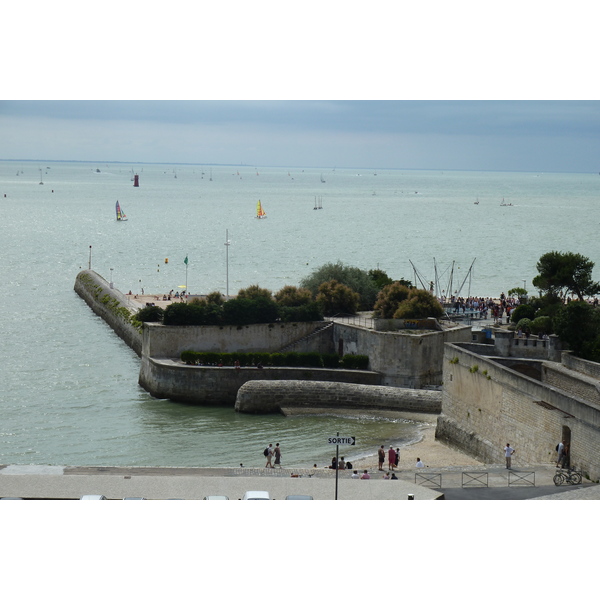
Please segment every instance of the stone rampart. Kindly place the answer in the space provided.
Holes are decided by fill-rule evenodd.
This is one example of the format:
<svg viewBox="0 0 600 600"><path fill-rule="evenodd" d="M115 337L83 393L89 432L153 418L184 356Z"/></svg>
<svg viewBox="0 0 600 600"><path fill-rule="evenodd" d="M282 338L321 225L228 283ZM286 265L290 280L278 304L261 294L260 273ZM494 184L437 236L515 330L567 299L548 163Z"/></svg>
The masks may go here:
<svg viewBox="0 0 600 600"><path fill-rule="evenodd" d="M235 404L235 411L247 413L268 413L277 412L285 408L346 409L379 410L430 413L439 414L441 407L441 392L437 391L394 388L383 386L351 384L341 382L311 381L302 380L274 381L259 380L261 381L249 381L240 387Z"/></svg>
<svg viewBox="0 0 600 600"><path fill-rule="evenodd" d="M274 323L237 326L167 326L156 323L145 323L143 334L143 355L155 358L179 358L183 351L214 352L224 353L233 352L278 352L286 346L305 338L314 339L315 346L305 345L305 351L318 351L323 348L320 336L310 336L325 326L325 322L294 322L292 323ZM333 350L329 344L329 351Z"/></svg>
<svg viewBox="0 0 600 600"><path fill-rule="evenodd" d="M139 379L139 385L154 396L192 404L234 406L237 398L238 390L248 381L297 380L332 382L343 382L347 384L359 384L365 387L381 384L381 374L366 371L335 369L316 369L283 367L247 368L191 366L172 359L154 359L143 355Z"/></svg>
<svg viewBox="0 0 600 600"><path fill-rule="evenodd" d="M563 352L561 356L561 363L567 368L593 378L596 380L600 381L600 363L589 361L575 356L570 352Z"/></svg>
<svg viewBox="0 0 600 600"><path fill-rule="evenodd" d="M511 368L503 364L509 359L495 359L480 356L456 345L447 344L444 357L444 380L442 400L442 413L438 419L436 437L486 462L503 463L503 449L508 441L516 450L514 464L551 463L556 459L555 447L568 429L571 439L571 463L586 472L594 480L600 479L600 405L578 395L579 387L569 392L519 372L516 364ZM552 367L552 362L542 362L542 368Z"/></svg>
<svg viewBox="0 0 600 600"><path fill-rule="evenodd" d="M557 335L551 335L546 339L541 339L532 336L518 338L513 331L496 328L493 331L497 352L499 356L559 361L561 360L561 343Z"/></svg>
<svg viewBox="0 0 600 600"><path fill-rule="evenodd" d="M444 347L445 342L469 342L471 338L471 326L459 326L441 331L427 331L379 332L349 324L335 322L333 330L333 344L344 353L369 355L369 368L384 375L384 384L396 387L419 388L441 384Z"/></svg>
<svg viewBox="0 0 600 600"><path fill-rule="evenodd" d="M92 270L83 270L77 275L74 287L75 292L89 305L93 312L102 318L117 334L123 340L140 356L142 352L142 331L133 325L131 317L138 311L130 307L127 297L117 289L111 288L109 282Z"/></svg>
<svg viewBox="0 0 600 600"><path fill-rule="evenodd" d="M600 408L600 381L589 376L567 368L561 364L548 362L543 365L542 372L542 380L547 384L555 387L568 394L582 398L596 405Z"/></svg>

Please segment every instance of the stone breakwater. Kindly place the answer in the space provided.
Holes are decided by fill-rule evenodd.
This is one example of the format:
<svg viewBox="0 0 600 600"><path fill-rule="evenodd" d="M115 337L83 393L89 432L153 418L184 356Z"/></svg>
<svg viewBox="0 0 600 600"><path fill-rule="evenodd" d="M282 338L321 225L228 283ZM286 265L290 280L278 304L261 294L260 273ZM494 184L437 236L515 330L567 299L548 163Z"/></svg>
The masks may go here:
<svg viewBox="0 0 600 600"><path fill-rule="evenodd" d="M239 388L235 404L235 411L247 413L266 413L279 412L286 408L343 409L380 410L440 414L442 393L434 390L421 390L372 385L365 385L336 382L294 380L278 381L255 380L246 382Z"/></svg>
<svg viewBox="0 0 600 600"><path fill-rule="evenodd" d="M93 312L102 318L115 332L128 345L140 356L142 352L142 329L134 324L132 317L137 311L137 307L130 306L128 298L120 291L110 287L109 282L92 270L83 270L77 275L74 287L75 292L86 302Z"/></svg>

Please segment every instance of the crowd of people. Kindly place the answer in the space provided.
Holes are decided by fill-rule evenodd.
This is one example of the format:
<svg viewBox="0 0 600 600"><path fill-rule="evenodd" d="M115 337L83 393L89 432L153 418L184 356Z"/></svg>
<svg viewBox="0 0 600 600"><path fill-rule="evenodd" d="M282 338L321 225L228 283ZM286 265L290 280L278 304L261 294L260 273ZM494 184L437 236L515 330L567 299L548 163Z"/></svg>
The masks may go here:
<svg viewBox="0 0 600 600"><path fill-rule="evenodd" d="M513 297L508 297L502 292L499 299L471 296L466 298L460 297L454 295L449 298L443 295L438 299L443 306L447 306L449 314L464 314L467 312L476 314L481 318L486 319L490 317L494 318L495 323L500 323L505 314L508 322L511 311L518 306L520 302L519 298Z"/></svg>
<svg viewBox="0 0 600 600"><path fill-rule="evenodd" d="M383 467L387 456L388 466L388 470L384 472L383 479L397 480L398 478L394 471L399 468L400 454L400 449L390 445L389 449L386 453L382 444L378 451L378 471L385 471ZM330 465L326 466L327 469L340 471L353 470L351 478L356 479L371 479L368 469L364 469L360 476L358 470L354 469L352 462L348 461L343 457L332 456ZM266 458L265 468L274 468L278 466L282 469L282 454L280 444L276 442L275 446L271 443L265 447L263 453ZM426 465L417 456L415 468L422 468ZM314 464L312 468L317 469L317 464Z"/></svg>

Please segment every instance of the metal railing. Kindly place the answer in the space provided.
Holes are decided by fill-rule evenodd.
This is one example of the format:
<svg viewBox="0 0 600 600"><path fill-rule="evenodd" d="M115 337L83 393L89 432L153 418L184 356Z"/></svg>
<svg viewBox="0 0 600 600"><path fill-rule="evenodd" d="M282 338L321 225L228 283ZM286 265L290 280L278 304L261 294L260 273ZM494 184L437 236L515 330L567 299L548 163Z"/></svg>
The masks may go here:
<svg viewBox="0 0 600 600"><path fill-rule="evenodd" d="M331 321L349 324L370 329L374 329L374 321L372 317L366 317L358 315L342 314L337 314L331 317L328 317Z"/></svg>
<svg viewBox="0 0 600 600"><path fill-rule="evenodd" d="M508 486L519 485L530 485L535 487L535 472L521 472L509 470L508 475Z"/></svg>
<svg viewBox="0 0 600 600"><path fill-rule="evenodd" d="M441 488L442 478L442 473L429 473L415 472L415 484L423 485L427 487Z"/></svg>
<svg viewBox="0 0 600 600"><path fill-rule="evenodd" d="M468 487L488 487L488 472L462 472L462 480L461 484L463 488Z"/></svg>

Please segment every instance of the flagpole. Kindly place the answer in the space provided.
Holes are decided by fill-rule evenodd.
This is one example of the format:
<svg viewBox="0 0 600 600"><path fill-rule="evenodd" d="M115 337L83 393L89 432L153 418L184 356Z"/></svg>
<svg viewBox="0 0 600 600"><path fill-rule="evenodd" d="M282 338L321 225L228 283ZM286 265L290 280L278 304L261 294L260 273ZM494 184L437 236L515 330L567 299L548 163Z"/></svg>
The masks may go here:
<svg viewBox="0 0 600 600"><path fill-rule="evenodd" d="M226 228L226 240L225 244L226 248L226 300L229 300L229 284L228 263L228 252L230 244L230 242L228 238L228 231Z"/></svg>
<svg viewBox="0 0 600 600"><path fill-rule="evenodd" d="M188 255L186 255L184 262L186 266L186 278L185 291L187 297L187 295L188 289L187 291L188 277Z"/></svg>

